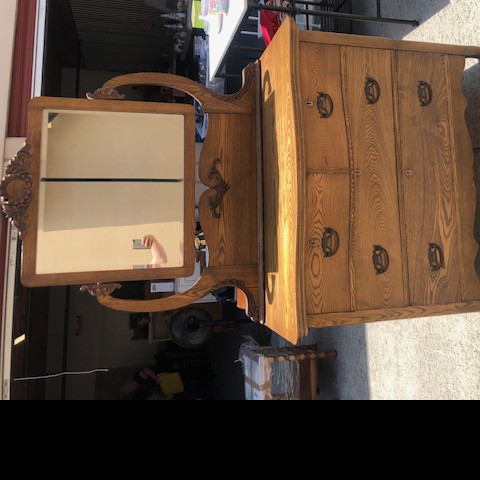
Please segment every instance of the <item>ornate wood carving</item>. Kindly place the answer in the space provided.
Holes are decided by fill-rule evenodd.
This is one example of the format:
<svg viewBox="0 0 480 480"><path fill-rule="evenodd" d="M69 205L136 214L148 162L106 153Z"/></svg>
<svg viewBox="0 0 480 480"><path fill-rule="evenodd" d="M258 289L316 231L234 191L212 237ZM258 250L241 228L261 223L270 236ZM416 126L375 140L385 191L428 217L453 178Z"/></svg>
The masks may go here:
<svg viewBox="0 0 480 480"><path fill-rule="evenodd" d="M91 295L97 298L105 298L116 290L121 289L121 284L117 283L102 284L98 283L91 285L85 285L80 288L80 292L87 292Z"/></svg>
<svg viewBox="0 0 480 480"><path fill-rule="evenodd" d="M121 100L125 99L125 95L119 93L116 89L108 87L103 87L98 89L93 93L87 93L87 98L93 100L93 99L104 100Z"/></svg>
<svg viewBox="0 0 480 480"><path fill-rule="evenodd" d="M213 162L208 174L208 178L214 182L210 189L214 190L214 194L210 196L208 202L209 208L212 213L213 218L218 219L220 218L220 214L216 211L222 201L224 196L230 188L230 187L224 180L216 167L221 163L220 159L216 158Z"/></svg>
<svg viewBox="0 0 480 480"><path fill-rule="evenodd" d="M6 169L6 174L0 185L0 195L2 198L3 210L13 224L18 230L21 238L23 239L29 226L28 214L28 210L32 201L32 177L30 172L31 154L30 148L27 144L9 164Z"/></svg>
<svg viewBox="0 0 480 480"><path fill-rule="evenodd" d="M224 102L237 102L243 98L244 96L248 94L253 86L255 79L256 72L255 68L255 64L252 63L245 67L242 73L243 75L243 84L241 89L237 92L233 94L227 95L222 94L215 92L211 91L211 96Z"/></svg>

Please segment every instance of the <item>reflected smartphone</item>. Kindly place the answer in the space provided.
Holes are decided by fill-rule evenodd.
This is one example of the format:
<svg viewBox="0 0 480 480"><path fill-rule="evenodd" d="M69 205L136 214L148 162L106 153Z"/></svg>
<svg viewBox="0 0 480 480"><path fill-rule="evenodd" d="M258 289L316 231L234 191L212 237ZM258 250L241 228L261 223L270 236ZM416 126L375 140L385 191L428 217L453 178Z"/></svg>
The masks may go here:
<svg viewBox="0 0 480 480"><path fill-rule="evenodd" d="M149 249L149 248L144 246L141 239L134 239L133 242L133 249L136 250L142 250Z"/></svg>

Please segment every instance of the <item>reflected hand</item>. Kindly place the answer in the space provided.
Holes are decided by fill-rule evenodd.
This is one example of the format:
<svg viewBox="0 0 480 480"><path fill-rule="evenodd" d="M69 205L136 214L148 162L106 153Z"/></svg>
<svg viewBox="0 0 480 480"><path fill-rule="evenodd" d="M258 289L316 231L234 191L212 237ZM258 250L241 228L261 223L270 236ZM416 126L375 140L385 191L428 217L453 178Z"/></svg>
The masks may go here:
<svg viewBox="0 0 480 480"><path fill-rule="evenodd" d="M147 234L142 237L142 243L145 248L151 249L152 257L151 265L161 265L167 263L167 255L163 247L159 242L154 235Z"/></svg>
<svg viewBox="0 0 480 480"><path fill-rule="evenodd" d="M148 234L142 237L142 245L147 248L151 249L153 245L157 242L155 236Z"/></svg>

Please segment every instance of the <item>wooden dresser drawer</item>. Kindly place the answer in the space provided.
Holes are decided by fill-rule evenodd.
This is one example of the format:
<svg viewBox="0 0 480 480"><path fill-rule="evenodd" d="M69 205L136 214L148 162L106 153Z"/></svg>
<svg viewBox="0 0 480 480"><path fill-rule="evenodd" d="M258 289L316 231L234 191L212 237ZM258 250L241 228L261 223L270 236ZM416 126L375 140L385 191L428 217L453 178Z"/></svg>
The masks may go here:
<svg viewBox="0 0 480 480"><path fill-rule="evenodd" d="M351 302L349 268L350 205L350 174L307 174L306 236L305 257L306 290L307 314L351 311ZM329 243L333 248L332 252L324 251L324 246L328 248Z"/></svg>
<svg viewBox="0 0 480 480"><path fill-rule="evenodd" d="M354 286L356 310L405 306L404 276L397 182L397 164L396 160L392 78L392 52L388 50L357 48L346 48L343 79L345 83L346 93L345 99L348 122L354 173L353 203L354 207L353 226L354 235L352 247L353 255ZM373 262L374 250L379 253L374 256L383 259L384 265Z"/></svg>
<svg viewBox="0 0 480 480"><path fill-rule="evenodd" d="M342 92L341 69L341 48L337 46L312 44L302 44L300 51L300 64L308 66L300 71L300 91L302 106L302 115L305 143L305 158L307 171L313 169L322 170L349 169L350 165L347 144L347 137ZM324 107L331 108L328 118L323 118L319 112L320 96L327 94Z"/></svg>
<svg viewBox="0 0 480 480"><path fill-rule="evenodd" d="M447 55L413 52L397 52L397 77L400 155L401 167L400 178L404 188L404 200L407 254L408 258L410 301L412 305L427 305L465 301L465 280L463 271L457 177L450 111L452 101L450 89L447 83Z"/></svg>

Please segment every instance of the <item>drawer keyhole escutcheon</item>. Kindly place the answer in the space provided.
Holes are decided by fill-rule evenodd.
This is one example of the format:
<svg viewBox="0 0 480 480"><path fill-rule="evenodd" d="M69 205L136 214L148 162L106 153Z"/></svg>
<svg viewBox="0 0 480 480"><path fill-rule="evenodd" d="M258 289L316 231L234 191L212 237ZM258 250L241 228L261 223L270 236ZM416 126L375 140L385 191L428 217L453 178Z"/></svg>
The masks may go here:
<svg viewBox="0 0 480 480"><path fill-rule="evenodd" d="M310 100L309 100L305 102L306 106L310 108L312 108L314 106L314 102Z"/></svg>
<svg viewBox="0 0 480 480"><path fill-rule="evenodd" d="M310 242L310 247L313 248L317 248L321 246L320 240L316 239L311 239Z"/></svg>
<svg viewBox="0 0 480 480"><path fill-rule="evenodd" d="M407 169L405 173L407 177L412 177L413 175L413 171L411 169Z"/></svg>

